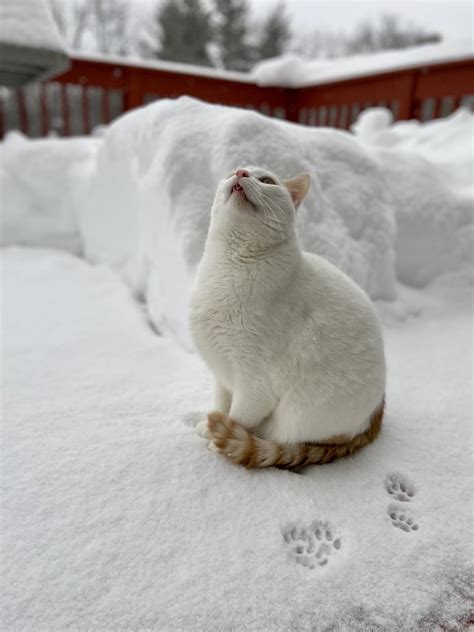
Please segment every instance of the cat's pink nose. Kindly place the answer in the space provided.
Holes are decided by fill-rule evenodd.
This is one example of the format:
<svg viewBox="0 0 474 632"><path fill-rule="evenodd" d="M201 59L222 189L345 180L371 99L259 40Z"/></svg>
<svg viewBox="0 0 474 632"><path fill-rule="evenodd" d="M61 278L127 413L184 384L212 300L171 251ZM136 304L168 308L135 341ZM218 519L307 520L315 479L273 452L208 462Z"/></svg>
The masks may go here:
<svg viewBox="0 0 474 632"><path fill-rule="evenodd" d="M235 175L238 177L249 177L250 175L248 171L240 169L235 172Z"/></svg>

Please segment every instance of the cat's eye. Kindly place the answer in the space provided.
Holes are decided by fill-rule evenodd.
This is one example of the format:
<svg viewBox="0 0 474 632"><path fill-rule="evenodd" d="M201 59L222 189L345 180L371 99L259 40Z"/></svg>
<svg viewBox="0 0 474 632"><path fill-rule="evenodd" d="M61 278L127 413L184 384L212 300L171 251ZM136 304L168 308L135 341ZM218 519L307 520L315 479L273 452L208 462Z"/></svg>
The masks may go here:
<svg viewBox="0 0 474 632"><path fill-rule="evenodd" d="M264 178L259 178L259 181L266 184L272 184L274 185L275 183L271 178L267 177L262 177Z"/></svg>

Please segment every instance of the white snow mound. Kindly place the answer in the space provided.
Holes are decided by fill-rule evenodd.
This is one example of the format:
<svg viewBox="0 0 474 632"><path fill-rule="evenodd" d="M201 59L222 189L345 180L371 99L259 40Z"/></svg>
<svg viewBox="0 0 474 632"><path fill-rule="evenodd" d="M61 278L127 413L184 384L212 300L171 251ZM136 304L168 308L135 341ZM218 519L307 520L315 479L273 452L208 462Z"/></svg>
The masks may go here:
<svg viewBox="0 0 474 632"><path fill-rule="evenodd" d="M449 118L424 124L414 121L392 124L390 112L379 108L363 113L351 133L327 128L309 128L269 118L250 111L207 104L188 98L156 102L118 118L99 138L29 141L14 134L2 145L3 242L53 246L84 253L88 260L107 264L120 273L137 295L144 297L150 318L160 331L172 334L186 346L190 345L187 323L187 305L192 279L204 247L215 188L219 180L238 165L253 164L265 165L284 178L305 170L312 174L312 188L299 212L298 229L303 249L321 254L350 275L374 299L393 300L396 295L396 279L415 287L422 287L444 274L472 267L472 144L473 114L461 109Z"/></svg>
<svg viewBox="0 0 474 632"><path fill-rule="evenodd" d="M293 54L287 54L260 62L255 66L250 74L252 78L258 85L288 87L292 88L310 86L335 81L340 81L351 78L393 71L418 66L472 58L474 51L474 42L472 38L458 40L444 41L440 43L419 45L401 50L391 50L347 56L334 59L304 59Z"/></svg>
<svg viewBox="0 0 474 632"><path fill-rule="evenodd" d="M466 109L462 108L449 117L422 124L417 121L399 122L392 125L390 112L381 107L363 113L352 129L375 155L385 174L391 174L385 180L393 199L397 227L396 248L396 275L399 280L411 286L422 287L440 275L462 268L471 267L474 238L473 208L474 138L474 116Z"/></svg>
<svg viewBox="0 0 474 632"><path fill-rule="evenodd" d="M283 178L308 170L313 179L310 191L299 213L298 227L302 245L306 250L322 254L350 275L374 298L392 299L395 294L393 245L395 236L393 211L382 171L367 149L346 132L302 127L262 116L254 112L206 104L189 98L181 98L176 101L165 100L127 114L109 128L99 152L97 165L88 199L81 216L81 229L86 257L94 261L103 261L123 270L135 289L145 294L152 319L160 330L172 331L183 341L187 341L186 324L187 301L194 272L203 251L214 193L219 180L238 166L252 164L265 165Z"/></svg>
<svg viewBox="0 0 474 632"><path fill-rule="evenodd" d="M52 247L79 253L82 247L78 226L78 203L82 203L84 186L88 186L90 176L94 168L97 145L97 140L90 138L30 140L21 134L15 132L9 134L4 142L0 145L0 180L1 224L2 228L0 240L1 245L11 245L16 244Z"/></svg>

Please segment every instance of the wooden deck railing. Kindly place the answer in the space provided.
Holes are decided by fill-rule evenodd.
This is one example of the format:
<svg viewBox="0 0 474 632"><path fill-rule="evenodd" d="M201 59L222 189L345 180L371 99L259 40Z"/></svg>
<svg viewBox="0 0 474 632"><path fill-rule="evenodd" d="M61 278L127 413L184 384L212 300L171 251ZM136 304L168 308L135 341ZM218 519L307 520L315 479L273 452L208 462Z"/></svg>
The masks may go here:
<svg viewBox="0 0 474 632"><path fill-rule="evenodd" d="M158 98L189 95L209 102L254 109L268 115L307 125L322 125L347 129L362 110L375 105L383 105L391 109L396 120L416 119L427 120L447 115L462 104L472 106L474 99L474 60L468 59L427 65L373 75L329 82L313 86L295 89L260 87L239 75L214 76L205 71L194 74L173 68L173 64L168 64L166 68L140 67L124 62L73 58L70 70L50 82L14 91L2 89L0 93L0 135L10 129L18 129L32 136L45 136L52 132L65 136L90 133L94 126L108 123L123 112Z"/></svg>

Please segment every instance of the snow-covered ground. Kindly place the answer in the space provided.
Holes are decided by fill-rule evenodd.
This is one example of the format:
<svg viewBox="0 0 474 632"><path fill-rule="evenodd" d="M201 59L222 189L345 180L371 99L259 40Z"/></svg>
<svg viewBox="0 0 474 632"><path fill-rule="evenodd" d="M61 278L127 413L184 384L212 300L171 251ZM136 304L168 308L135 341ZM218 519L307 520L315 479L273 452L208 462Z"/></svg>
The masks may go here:
<svg viewBox="0 0 474 632"><path fill-rule="evenodd" d="M351 134L334 130L304 128L249 112L182 99L161 101L123 116L99 138L31 141L13 135L2 145L3 267L3 461L4 507L2 513L4 630L29 630L420 630L463 629L471 616L472 403L472 114L462 110L442 122L391 124L386 111L366 112ZM284 177L306 169L313 174L313 189L298 218L304 248L322 253L354 277L376 301L384 326L388 366L387 413L381 438L354 457L297 474L277 470L249 472L208 451L192 429L211 406L211 382L205 366L191 350L186 324L186 303L192 276L202 251L214 188L221 175L243 162L263 163ZM323 564L312 569L296 563L296 551L313 546Z"/></svg>

